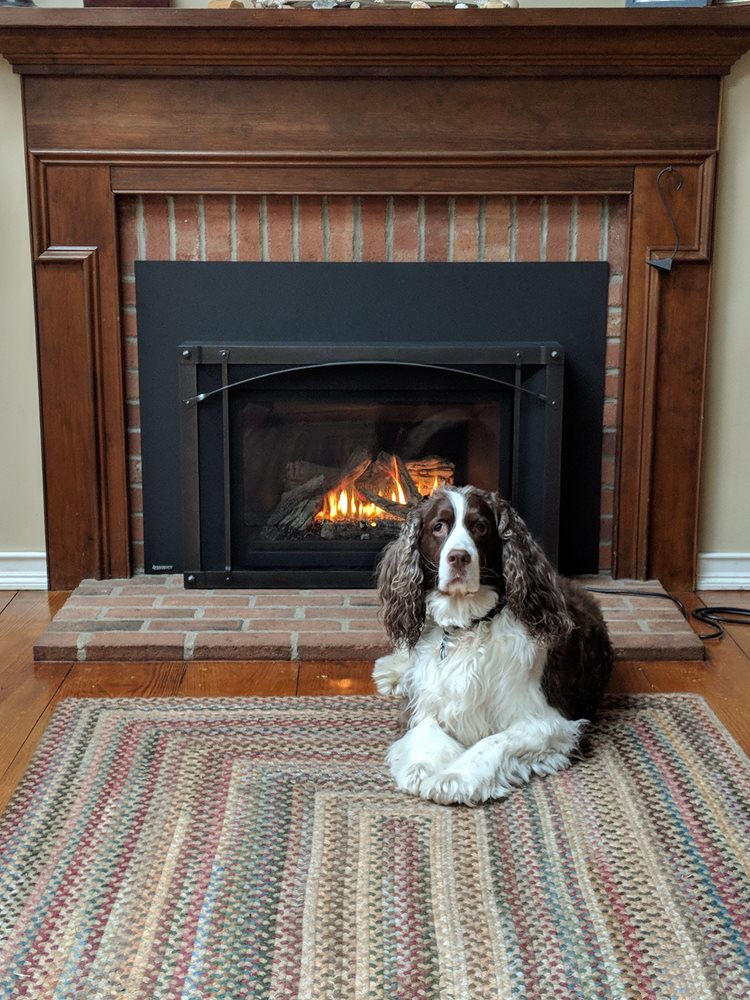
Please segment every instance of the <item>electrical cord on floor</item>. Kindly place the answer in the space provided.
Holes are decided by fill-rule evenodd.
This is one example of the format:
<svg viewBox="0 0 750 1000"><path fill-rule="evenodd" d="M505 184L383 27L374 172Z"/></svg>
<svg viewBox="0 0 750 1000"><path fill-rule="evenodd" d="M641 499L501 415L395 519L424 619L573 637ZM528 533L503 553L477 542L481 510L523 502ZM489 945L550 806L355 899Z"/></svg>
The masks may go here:
<svg viewBox="0 0 750 1000"><path fill-rule="evenodd" d="M703 623L713 627L714 631L705 633L699 633L698 637L703 640L721 639L726 633L721 623L743 625L750 625L750 609L717 606L699 608L692 611L692 617ZM677 606L685 620L689 621L689 615L683 603L676 596L663 592L658 592L650 590L641 590L585 587L593 593L665 599L670 601Z"/></svg>
<svg viewBox="0 0 750 1000"><path fill-rule="evenodd" d="M750 625L750 609L716 606L699 608L692 612L692 616L703 623L714 627L715 632L698 635L702 639L714 639L723 637L725 630L720 623L743 625Z"/></svg>

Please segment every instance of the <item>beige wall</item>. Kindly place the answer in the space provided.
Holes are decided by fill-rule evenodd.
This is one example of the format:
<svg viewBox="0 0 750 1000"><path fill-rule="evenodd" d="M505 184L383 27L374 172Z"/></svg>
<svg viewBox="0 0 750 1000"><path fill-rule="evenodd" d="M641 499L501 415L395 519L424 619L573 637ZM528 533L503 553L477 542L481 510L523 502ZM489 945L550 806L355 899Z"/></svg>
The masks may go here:
<svg viewBox="0 0 750 1000"><path fill-rule="evenodd" d="M748 346L750 339L750 83L750 54L735 66L727 82L722 153L719 174L718 220L710 336L709 381L706 414L706 437L700 547L703 552L750 553L750 459L750 408L747 403ZM2 347L0 378L0 562L6 553L43 550L44 544L40 449L30 261L24 170L20 86L6 61L0 59L0 343ZM625 0L603 0L595 4L582 0L522 0L522 7L623 6ZM36 0L42 6L81 6L81 0ZM179 5L204 6L202 0L178 0Z"/></svg>
<svg viewBox="0 0 750 1000"><path fill-rule="evenodd" d="M750 554L750 78L750 53L735 65L725 87L723 131L719 171L709 350L709 368L704 445L702 507L700 549L704 552L733 552Z"/></svg>
<svg viewBox="0 0 750 1000"><path fill-rule="evenodd" d="M38 552L45 548L44 536L35 341L26 187L24 167L20 79L13 74L6 60L0 60L0 552Z"/></svg>

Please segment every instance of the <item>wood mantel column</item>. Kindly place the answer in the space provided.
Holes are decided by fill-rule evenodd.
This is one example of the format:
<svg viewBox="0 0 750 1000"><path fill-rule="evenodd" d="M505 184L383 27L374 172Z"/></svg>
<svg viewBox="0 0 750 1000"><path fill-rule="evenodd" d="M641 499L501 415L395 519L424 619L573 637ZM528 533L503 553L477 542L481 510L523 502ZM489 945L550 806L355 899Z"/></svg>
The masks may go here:
<svg viewBox="0 0 750 1000"><path fill-rule="evenodd" d="M32 223L39 362L49 578L52 589L71 589L83 578L128 576L130 571L125 435L115 208L107 166L44 164L32 156L30 166L32 182Z"/></svg>

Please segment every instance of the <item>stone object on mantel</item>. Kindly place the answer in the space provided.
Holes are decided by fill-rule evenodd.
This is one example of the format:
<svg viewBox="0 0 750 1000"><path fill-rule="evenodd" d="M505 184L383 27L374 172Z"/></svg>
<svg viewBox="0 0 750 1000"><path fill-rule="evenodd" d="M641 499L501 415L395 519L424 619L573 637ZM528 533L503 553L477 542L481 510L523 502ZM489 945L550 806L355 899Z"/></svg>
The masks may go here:
<svg viewBox="0 0 750 1000"><path fill-rule="evenodd" d="M344 9L429 9L488 9L519 8L519 0L248 0L248 7L254 9L314 9L321 10ZM227 7L236 5L243 6L237 2L225 0L211 0L209 6Z"/></svg>

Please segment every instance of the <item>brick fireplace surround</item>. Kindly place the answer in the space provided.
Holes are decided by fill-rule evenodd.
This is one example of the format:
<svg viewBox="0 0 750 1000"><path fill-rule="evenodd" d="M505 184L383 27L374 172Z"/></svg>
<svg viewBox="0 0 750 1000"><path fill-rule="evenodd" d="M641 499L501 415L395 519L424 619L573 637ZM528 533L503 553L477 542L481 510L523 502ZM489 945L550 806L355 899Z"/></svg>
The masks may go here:
<svg viewBox="0 0 750 1000"><path fill-rule="evenodd" d="M715 7L703 10L361 11L14 10L0 12L0 50L22 76L35 276L50 586L65 590L93 577L115 588L142 568L135 324L132 271L133 259L358 260L609 260L610 288L602 495L601 567L617 578L658 579L670 590L694 586L714 188L722 81L734 61L750 47L750 9ZM645 261L670 254L674 239L655 182L665 166L679 169L684 184L669 195L681 241L671 273L650 268Z"/></svg>

